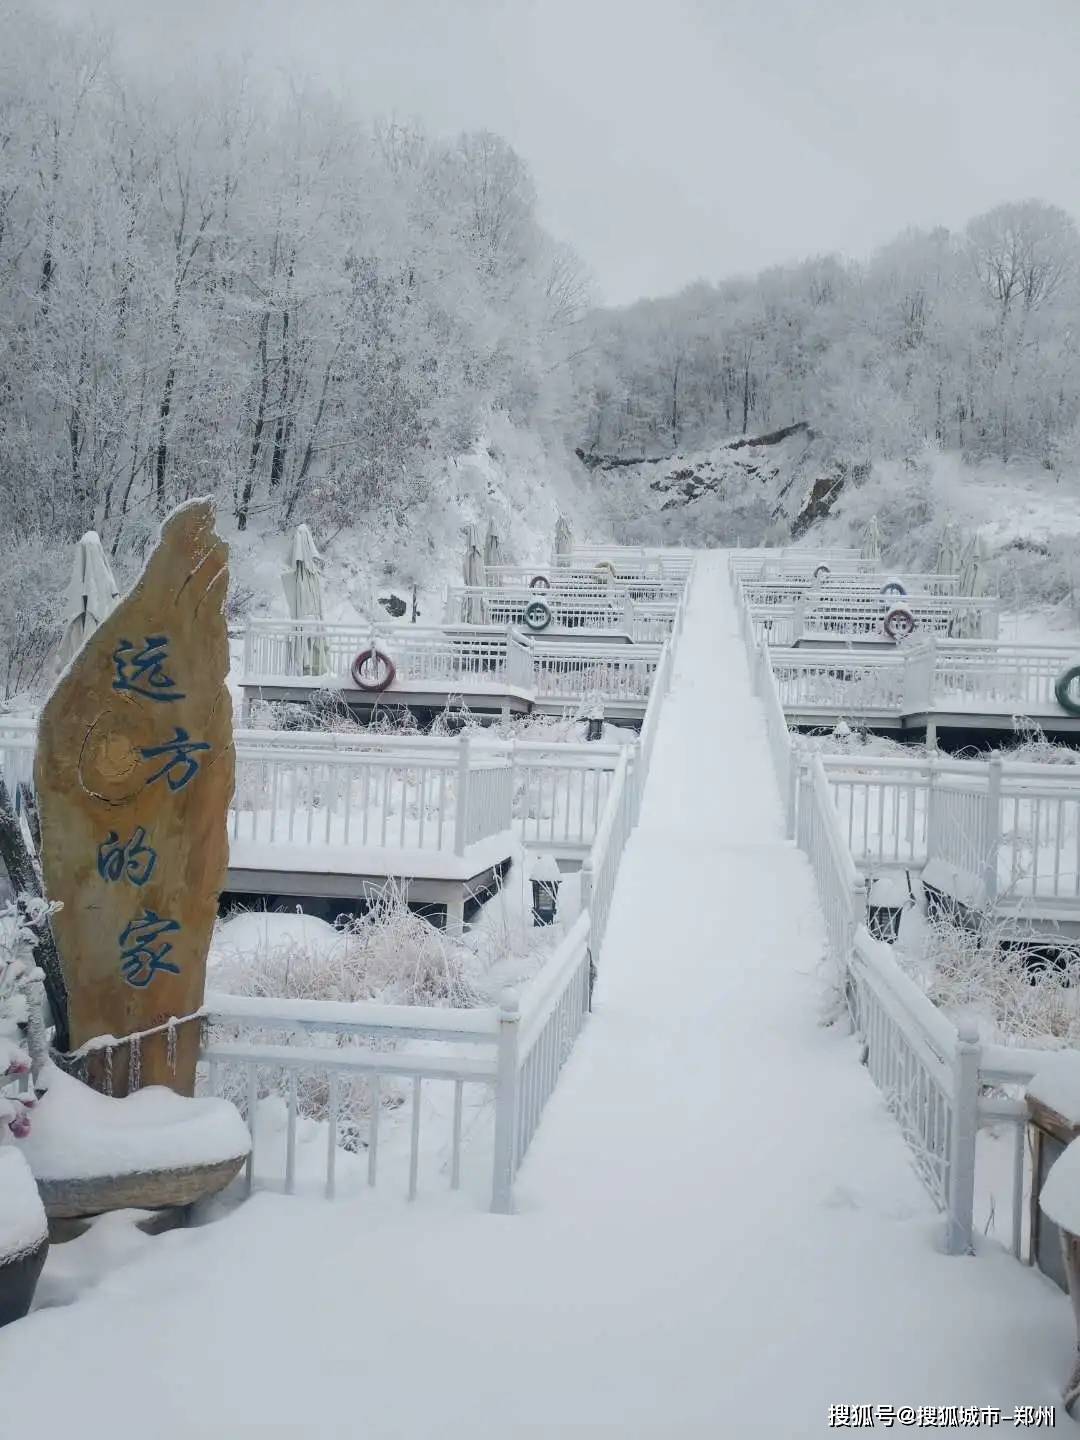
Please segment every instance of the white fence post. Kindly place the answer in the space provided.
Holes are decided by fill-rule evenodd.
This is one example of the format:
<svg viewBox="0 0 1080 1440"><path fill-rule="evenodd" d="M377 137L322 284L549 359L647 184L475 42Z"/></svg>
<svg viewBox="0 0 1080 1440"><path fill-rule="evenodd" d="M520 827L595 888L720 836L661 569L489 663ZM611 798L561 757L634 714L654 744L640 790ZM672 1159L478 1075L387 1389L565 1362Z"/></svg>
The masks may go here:
<svg viewBox="0 0 1080 1440"><path fill-rule="evenodd" d="M495 1120L492 1199L491 1211L506 1215L512 1212L515 1162L519 1054L520 1010L518 996L508 989L502 994L499 1011L495 1093Z"/></svg>
<svg viewBox="0 0 1080 1440"><path fill-rule="evenodd" d="M988 767L988 781L985 805L982 842L983 870L982 876L986 902L990 902L996 899L998 891L998 854L1001 831L1001 792L1003 763L999 757L990 761Z"/></svg>
<svg viewBox="0 0 1080 1440"><path fill-rule="evenodd" d="M789 738L788 744L789 754L784 802L785 806L785 833L787 838L794 840L796 835L796 821L799 779L802 767L800 754Z"/></svg>
<svg viewBox="0 0 1080 1440"><path fill-rule="evenodd" d="M981 1052L976 1024L970 1019L965 1019L959 1024L953 1062L952 1122L950 1139L946 1251L952 1255L974 1253L972 1237L980 1058Z"/></svg>
<svg viewBox="0 0 1080 1440"><path fill-rule="evenodd" d="M456 795L455 818L454 853L458 856L464 856L466 845L470 775L470 748L468 734L462 734L459 739L459 746Z"/></svg>
<svg viewBox="0 0 1080 1440"><path fill-rule="evenodd" d="M938 798L938 764L936 753L932 753L927 760L927 792L925 813L926 861L933 859L937 856ZM914 795L911 801L914 807Z"/></svg>

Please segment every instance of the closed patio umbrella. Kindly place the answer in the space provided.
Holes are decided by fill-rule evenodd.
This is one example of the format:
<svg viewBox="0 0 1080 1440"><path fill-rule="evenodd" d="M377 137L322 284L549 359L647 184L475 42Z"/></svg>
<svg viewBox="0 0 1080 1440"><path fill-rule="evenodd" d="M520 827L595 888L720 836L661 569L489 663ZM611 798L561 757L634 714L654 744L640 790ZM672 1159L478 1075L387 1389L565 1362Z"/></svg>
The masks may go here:
<svg viewBox="0 0 1080 1440"><path fill-rule="evenodd" d="M499 565L501 544L500 539L494 520L489 520L484 547L484 563L485 569Z"/></svg>
<svg viewBox="0 0 1080 1440"><path fill-rule="evenodd" d="M65 625L58 656L61 667L66 667L78 652L87 637L95 631L114 608L119 598L117 586L97 532L89 531L77 543L70 580L65 595L64 619Z"/></svg>
<svg viewBox="0 0 1080 1440"><path fill-rule="evenodd" d="M289 559L290 568L282 573L281 579L291 618L303 622L323 621L323 603L321 577L322 559L308 525L303 523L297 526L292 538ZM327 647L324 639L313 633L314 627L304 627L300 647L300 665L304 674L323 674L328 667Z"/></svg>
<svg viewBox="0 0 1080 1440"><path fill-rule="evenodd" d="M571 528L565 518L560 514L557 521L555 531L555 558L568 557L573 547L573 537Z"/></svg>
<svg viewBox="0 0 1080 1440"><path fill-rule="evenodd" d="M874 562L881 562L881 533L877 515L873 514L867 524L863 533L862 544L860 553L862 558Z"/></svg>
<svg viewBox="0 0 1080 1440"><path fill-rule="evenodd" d="M485 581L484 554L479 535L478 525L470 524L465 529L465 552L463 570L464 583L470 590L483 588ZM467 595L464 607L463 622L469 624L484 624L483 604L481 597L476 595Z"/></svg>
<svg viewBox="0 0 1080 1440"><path fill-rule="evenodd" d="M952 575L958 573L962 556L963 539L958 526L950 520L945 526L938 543L937 570L938 575Z"/></svg>

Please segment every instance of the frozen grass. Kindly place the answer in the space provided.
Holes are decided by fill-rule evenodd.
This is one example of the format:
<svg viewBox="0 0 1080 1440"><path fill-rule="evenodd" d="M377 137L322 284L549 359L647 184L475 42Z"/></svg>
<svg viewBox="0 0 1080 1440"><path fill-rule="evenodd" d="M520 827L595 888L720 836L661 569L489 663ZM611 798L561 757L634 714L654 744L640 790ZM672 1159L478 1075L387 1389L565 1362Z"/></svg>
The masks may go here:
<svg viewBox="0 0 1080 1440"><path fill-rule="evenodd" d="M958 917L923 918L912 910L905 918L900 943L894 950L899 965L920 985L930 1000L954 1022L962 1016L975 1018L984 1041L1033 1048L1055 1049L1080 1046L1080 944L1054 941L1054 959L1048 960L1045 945L1017 943L1014 928L1007 931L1001 923L986 921L977 927L961 924Z"/></svg>
<svg viewBox="0 0 1080 1440"><path fill-rule="evenodd" d="M441 932L408 908L401 890L391 883L384 888L367 915L333 926L308 915L240 912L219 925L209 965L208 988L241 996L463 1008L494 1003L504 986L522 984L538 970L566 930L562 924L534 930L525 903L525 867L519 865L462 936ZM388 1048L392 1042L330 1034L303 1034L248 1026L215 1026L215 1038L281 1045ZM341 1147L355 1151L366 1145L375 1093L367 1078L355 1078L341 1083ZM314 1069L298 1074L299 1115L318 1123L328 1118L329 1088L326 1074ZM247 1112L246 1072L226 1066L217 1090ZM269 1066L258 1075L259 1101L275 1103L285 1093L287 1077ZM400 1110L409 1086L384 1077L378 1097L383 1111Z"/></svg>

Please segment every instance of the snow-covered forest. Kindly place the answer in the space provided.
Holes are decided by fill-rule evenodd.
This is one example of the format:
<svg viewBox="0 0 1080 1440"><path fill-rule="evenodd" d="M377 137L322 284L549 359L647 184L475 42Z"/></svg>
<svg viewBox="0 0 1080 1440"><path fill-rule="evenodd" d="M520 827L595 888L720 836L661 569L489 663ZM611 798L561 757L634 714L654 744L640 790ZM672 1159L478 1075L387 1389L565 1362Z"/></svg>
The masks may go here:
<svg viewBox="0 0 1080 1440"><path fill-rule="evenodd" d="M566 364L585 292L579 263L540 228L529 169L502 139L487 132L440 140L399 124L363 121L328 95L223 69L194 86L119 66L106 39L13 8L0 17L0 478L0 507L19 538L66 542L95 527L115 555L140 547L166 509L193 494L213 493L238 527L278 528L308 518L328 528L360 523L371 512L403 514L433 479L440 459L468 448L494 409L530 426L559 420L570 404Z"/></svg>
<svg viewBox="0 0 1080 1440"><path fill-rule="evenodd" d="M854 464L912 455L928 441L971 458L1029 458L1051 466L1073 463L1080 451L1080 351L1075 322L1080 304L1080 235L1072 218L1057 206L1023 199L979 214L958 234L941 229L905 232L862 264L827 256L717 284L696 283L678 294L592 315L588 348L580 361L581 445L591 456L652 457L707 445L723 436L767 432L802 420L820 432L833 459Z"/></svg>
<svg viewBox="0 0 1080 1440"><path fill-rule="evenodd" d="M862 262L827 255L618 307L597 307L586 266L541 224L537 191L526 160L490 130L447 135L368 115L359 98L237 63L169 79L122 59L106 35L0 0L0 508L13 557L0 580L0 690L9 696L40 674L54 643L70 545L87 528L99 531L123 581L132 576L167 509L193 494L215 494L222 523L235 540L236 601L266 607L266 585L252 558L301 520L312 524L323 547L346 549L355 576L364 558L349 537L363 531L367 566L391 583L439 585L451 573L461 524L492 504L534 550L558 510L596 538L741 541L802 533L799 509L821 475L863 478L875 467L920 459L908 477L931 545L939 477L926 456L1042 469L1070 482L1080 461L1080 358L1073 321L1080 302L1080 234L1064 210L1033 199L997 205L958 230L907 231ZM772 487L725 469L707 513L669 496L682 471L592 469L598 463L667 459L798 424L804 439L772 458ZM883 503L876 493L850 508L852 525ZM832 515L830 538L844 540L849 521ZM467 486L456 463L479 457Z"/></svg>

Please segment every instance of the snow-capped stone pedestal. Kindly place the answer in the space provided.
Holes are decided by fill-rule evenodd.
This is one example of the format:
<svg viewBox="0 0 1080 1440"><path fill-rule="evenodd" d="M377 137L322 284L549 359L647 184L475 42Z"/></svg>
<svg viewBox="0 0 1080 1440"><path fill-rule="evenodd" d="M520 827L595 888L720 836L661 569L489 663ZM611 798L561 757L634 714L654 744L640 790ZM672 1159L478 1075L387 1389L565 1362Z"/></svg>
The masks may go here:
<svg viewBox="0 0 1080 1440"><path fill-rule="evenodd" d="M34 1178L24 1157L13 1144L2 1144L0 1148L0 1327L25 1316L31 1307L34 1293L46 1256L49 1244L47 1218Z"/></svg>
<svg viewBox="0 0 1080 1440"><path fill-rule="evenodd" d="M250 1150L249 1132L234 1105L219 1098L188 1098L156 1085L122 1099L105 1096L50 1066L46 1079L49 1088L35 1109L33 1128L22 1146L50 1220L86 1216L123 1208L156 1209L185 1207L224 1188L237 1174Z"/></svg>
<svg viewBox="0 0 1080 1440"><path fill-rule="evenodd" d="M228 581L227 548L215 532L212 502L194 500L171 514L139 582L83 646L59 681L41 713L35 767L46 893L64 905L52 922L68 991L71 1048L78 1049L98 1037L144 1035L138 1049L126 1046L96 1048L86 1063L87 1079L120 1095L144 1082L192 1093L199 1040L198 1012L203 998L206 959L228 860L226 817L234 776L231 699L227 690L228 646L223 606ZM172 1017L183 1024L163 1030Z"/></svg>

